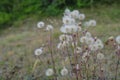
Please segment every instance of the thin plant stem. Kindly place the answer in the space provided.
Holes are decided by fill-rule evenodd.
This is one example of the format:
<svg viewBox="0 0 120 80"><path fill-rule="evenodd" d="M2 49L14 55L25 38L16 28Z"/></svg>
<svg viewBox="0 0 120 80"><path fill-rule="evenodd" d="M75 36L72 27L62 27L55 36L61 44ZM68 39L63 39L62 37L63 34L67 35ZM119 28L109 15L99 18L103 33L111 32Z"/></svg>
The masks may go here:
<svg viewBox="0 0 120 80"><path fill-rule="evenodd" d="M34 71L39 61L39 59L36 59L36 60L33 66L32 73Z"/></svg>
<svg viewBox="0 0 120 80"><path fill-rule="evenodd" d="M117 61L115 74L115 80L117 80L117 76L119 63L119 58Z"/></svg>
<svg viewBox="0 0 120 80"><path fill-rule="evenodd" d="M52 36L52 31L50 31L50 36L49 34L50 39L48 49L49 47L51 59L53 67L55 80L57 80L56 73L55 63L53 55L53 49Z"/></svg>

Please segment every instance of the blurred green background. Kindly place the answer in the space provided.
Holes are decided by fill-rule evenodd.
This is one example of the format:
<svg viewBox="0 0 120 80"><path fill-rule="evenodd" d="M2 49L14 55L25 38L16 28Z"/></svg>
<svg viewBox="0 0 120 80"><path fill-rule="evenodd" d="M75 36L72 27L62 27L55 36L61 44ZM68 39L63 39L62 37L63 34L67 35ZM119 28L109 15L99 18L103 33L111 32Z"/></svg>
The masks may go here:
<svg viewBox="0 0 120 80"><path fill-rule="evenodd" d="M15 24L16 21L20 21L32 16L37 15L40 17L53 16L57 16L61 14L64 10L66 7L72 9L89 8L101 6L105 5L110 6L114 4L115 5L119 5L120 1L120 0L4 0L0 1L0 29L4 29L9 27Z"/></svg>

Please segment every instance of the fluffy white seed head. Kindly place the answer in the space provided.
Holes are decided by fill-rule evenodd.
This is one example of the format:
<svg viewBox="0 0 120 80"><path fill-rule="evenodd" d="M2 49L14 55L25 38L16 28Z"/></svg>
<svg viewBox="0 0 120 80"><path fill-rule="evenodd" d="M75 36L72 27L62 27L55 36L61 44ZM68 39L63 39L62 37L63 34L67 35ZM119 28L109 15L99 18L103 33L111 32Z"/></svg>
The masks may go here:
<svg viewBox="0 0 120 80"><path fill-rule="evenodd" d="M94 20L90 20L89 23L90 26L96 26L96 21Z"/></svg>
<svg viewBox="0 0 120 80"><path fill-rule="evenodd" d="M64 33L73 33L77 32L78 26L76 25L64 25L66 26L62 26L60 29L61 32Z"/></svg>
<svg viewBox="0 0 120 80"><path fill-rule="evenodd" d="M62 76L66 76L68 73L68 71L66 67L65 67L61 70L61 74Z"/></svg>
<svg viewBox="0 0 120 80"><path fill-rule="evenodd" d="M81 44L82 43L85 43L87 38L84 36L83 35L80 39Z"/></svg>
<svg viewBox="0 0 120 80"><path fill-rule="evenodd" d="M101 44L97 44L98 48L99 49L103 49L104 47L103 43L99 43Z"/></svg>
<svg viewBox="0 0 120 80"><path fill-rule="evenodd" d="M85 36L89 38L90 36L91 38L91 33L90 32L86 32Z"/></svg>
<svg viewBox="0 0 120 80"><path fill-rule="evenodd" d="M72 41L72 36L67 35L63 34L59 36L59 40L62 41Z"/></svg>
<svg viewBox="0 0 120 80"><path fill-rule="evenodd" d="M90 46L89 44L89 48L91 51L95 51L98 50L98 46L95 44L91 44Z"/></svg>
<svg viewBox="0 0 120 80"><path fill-rule="evenodd" d="M64 12L64 16L69 16L70 15L70 11L67 7Z"/></svg>
<svg viewBox="0 0 120 80"><path fill-rule="evenodd" d="M46 30L48 31L52 31L53 30L53 26L51 25L47 25Z"/></svg>
<svg viewBox="0 0 120 80"><path fill-rule="evenodd" d="M37 25L38 28L43 28L45 26L44 22L40 21L42 22L38 22Z"/></svg>
<svg viewBox="0 0 120 80"><path fill-rule="evenodd" d="M85 19L85 15L83 14L79 14L79 20L84 20Z"/></svg>
<svg viewBox="0 0 120 80"><path fill-rule="evenodd" d="M94 43L94 39L91 37L87 37L86 40L86 44L91 45Z"/></svg>
<svg viewBox="0 0 120 80"><path fill-rule="evenodd" d="M71 13L71 17L75 19L77 19L79 16L79 11L77 10L73 10Z"/></svg>
<svg viewBox="0 0 120 80"><path fill-rule="evenodd" d="M50 69L47 69L45 74L47 75L45 76L51 76L55 73L54 72L52 68L48 68Z"/></svg>
<svg viewBox="0 0 120 80"><path fill-rule="evenodd" d="M120 44L120 35L116 37L116 41L119 45Z"/></svg>
<svg viewBox="0 0 120 80"><path fill-rule="evenodd" d="M63 24L66 25L75 24L75 20L72 18L68 16L64 16L63 19Z"/></svg>
<svg viewBox="0 0 120 80"><path fill-rule="evenodd" d="M43 48L38 48L40 49L36 49L34 53L37 57L38 56L42 54L43 52Z"/></svg>

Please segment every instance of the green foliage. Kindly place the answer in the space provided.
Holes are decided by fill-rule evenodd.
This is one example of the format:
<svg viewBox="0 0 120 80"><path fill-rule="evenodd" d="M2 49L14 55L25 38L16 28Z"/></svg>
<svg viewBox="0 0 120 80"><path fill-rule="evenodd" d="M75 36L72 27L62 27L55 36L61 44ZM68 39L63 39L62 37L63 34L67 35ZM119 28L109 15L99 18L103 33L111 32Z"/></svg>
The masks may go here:
<svg viewBox="0 0 120 80"><path fill-rule="evenodd" d="M0 29L2 28L6 28L1 26L10 25L14 23L14 22L18 20L22 20L32 15L36 15L51 16L55 16L60 14L66 7L71 8L75 8L88 7L92 5L93 6L99 4L106 4L119 3L120 1L118 0L119 1L111 0L4 0L0 2Z"/></svg>

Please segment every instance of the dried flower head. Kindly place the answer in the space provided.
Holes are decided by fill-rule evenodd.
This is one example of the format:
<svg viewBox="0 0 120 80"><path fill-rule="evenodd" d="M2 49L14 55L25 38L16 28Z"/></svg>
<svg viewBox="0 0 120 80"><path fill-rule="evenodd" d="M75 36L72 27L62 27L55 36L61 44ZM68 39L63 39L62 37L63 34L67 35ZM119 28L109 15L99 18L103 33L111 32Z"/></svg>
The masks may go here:
<svg viewBox="0 0 120 80"><path fill-rule="evenodd" d="M68 71L66 67L65 67L61 70L61 74L62 76L66 76L68 73Z"/></svg>
<svg viewBox="0 0 120 80"><path fill-rule="evenodd" d="M52 68L48 68L50 69L47 69L45 75L47 76L51 76L55 73L54 72Z"/></svg>
<svg viewBox="0 0 120 80"><path fill-rule="evenodd" d="M38 22L37 25L38 28L43 28L45 26L44 22L40 21L42 22Z"/></svg>
<svg viewBox="0 0 120 80"><path fill-rule="evenodd" d="M37 57L38 56L42 54L43 52L43 48L38 48L40 49L36 49L34 53Z"/></svg>
<svg viewBox="0 0 120 80"><path fill-rule="evenodd" d="M85 18L85 14L79 14L79 20L84 20Z"/></svg>
<svg viewBox="0 0 120 80"><path fill-rule="evenodd" d="M90 20L89 23L90 26L96 26L96 21L94 20Z"/></svg>
<svg viewBox="0 0 120 80"><path fill-rule="evenodd" d="M47 25L46 30L48 31L52 31L53 30L53 26L51 25Z"/></svg>
<svg viewBox="0 0 120 80"><path fill-rule="evenodd" d="M120 43L120 36L117 36L116 39L116 41L119 45Z"/></svg>

